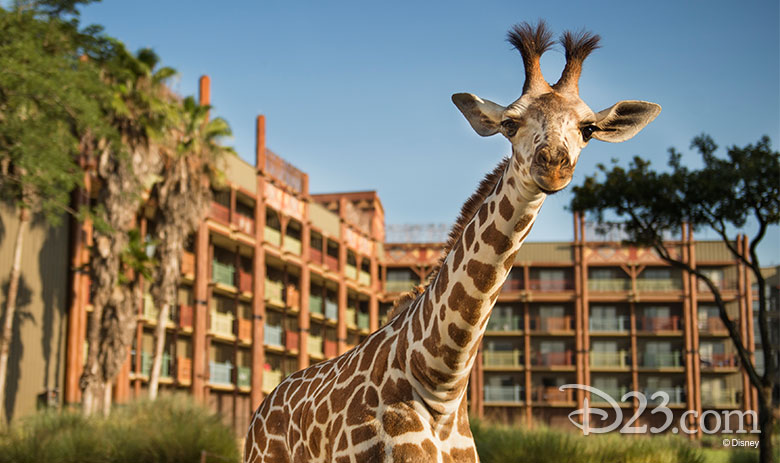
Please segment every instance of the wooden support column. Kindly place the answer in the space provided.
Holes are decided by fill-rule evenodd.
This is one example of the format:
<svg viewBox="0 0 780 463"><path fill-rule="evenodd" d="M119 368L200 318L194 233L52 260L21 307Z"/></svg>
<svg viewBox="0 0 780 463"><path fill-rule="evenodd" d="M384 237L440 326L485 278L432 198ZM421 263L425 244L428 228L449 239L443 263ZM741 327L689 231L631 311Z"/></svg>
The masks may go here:
<svg viewBox="0 0 780 463"><path fill-rule="evenodd" d="M530 339L530 307L528 289L530 282L530 269L527 263L523 263L523 291L522 295L523 303L523 330L524 352L524 373L526 412L526 424L530 430L533 426L533 422L532 418L533 410L532 404L533 400L531 369L531 357L532 353Z"/></svg>
<svg viewBox="0 0 780 463"><path fill-rule="evenodd" d="M575 212L573 218L574 224L574 253L574 278L575 300L575 333L576 363L576 384L586 384L585 373L585 358L587 351L585 350L583 337L585 332L583 324L582 278L581 253L581 242L579 236L578 223L579 213ZM584 404L584 390L577 388L576 393L577 408L582 409Z"/></svg>
<svg viewBox="0 0 780 463"><path fill-rule="evenodd" d="M339 267L338 276L338 314L337 329L338 351L339 356L347 351L347 331L346 320L347 298L347 290L345 274L347 259L347 244L345 239L347 226L346 221L346 199L342 197L339 201L340 228L339 253L338 263Z"/></svg>
<svg viewBox="0 0 780 463"><path fill-rule="evenodd" d="M746 265L745 270L745 279L744 286L746 290L745 302L747 326L747 348L750 354L751 361L755 366L755 336L754 323L756 322L753 317L753 301L752 278L752 272ZM750 394L746 393L750 399L749 407L745 410L753 410L758 412L758 391L754 386L749 386ZM749 238L744 234L742 254L747 260L751 260L749 248ZM752 420L752 416L748 415L748 420ZM762 349L765 348L762 341ZM748 375L743 371L744 376Z"/></svg>
<svg viewBox="0 0 780 463"><path fill-rule="evenodd" d="M265 180L264 176L265 164L265 119L263 115L258 115L256 123L256 199L254 212L255 230L255 243L253 261L252 339L251 354L251 382L250 401L253 409L259 406L263 398L262 386L265 361L264 336L265 300L264 296L265 278L266 272L264 246L263 247L266 212L265 203Z"/></svg>
<svg viewBox="0 0 780 463"><path fill-rule="evenodd" d="M304 203L304 213L302 223L302 253L301 258L302 262L300 279L299 282L300 286L299 317L298 321L299 327L299 342L298 369L303 369L309 366L308 340L310 325L309 301L311 284L310 283L310 259L311 237L311 225L309 213L310 202L309 191L309 179L308 174L304 174L303 179L302 195Z"/></svg>
<svg viewBox="0 0 780 463"><path fill-rule="evenodd" d="M379 329L379 304L378 295L381 290L379 280L379 269L378 260L376 256L376 249L377 245L376 241L373 240L372 254L370 260L370 275L371 281L370 285L369 314L369 331L373 332Z"/></svg>
<svg viewBox="0 0 780 463"><path fill-rule="evenodd" d="M735 260L738 270L738 294L737 292L739 315L739 326L740 334L746 349L752 360L751 343L749 341L751 337L748 332L748 320L753 316L747 312L747 305L746 300L750 298L750 290L747 286L746 269L744 264L740 260ZM751 408L752 396L751 385L745 369L741 369L742 382L743 386L743 402L742 406L743 410L748 410ZM739 235L737 239L737 251L744 255L744 250L747 249L745 235Z"/></svg>
<svg viewBox="0 0 780 463"><path fill-rule="evenodd" d="M698 320L694 314L691 287L691 275L687 272L682 272L683 282L683 321L684 339L685 345L684 349L685 355L683 360L685 365L687 406L688 410L695 410L695 398L697 391L695 384L694 376L696 358L695 354L698 350L698 346L693 339L693 332ZM688 224L683 224L681 229L682 237L681 249L683 262L693 265L688 240ZM686 426L690 429L695 429L691 426L696 426L696 421L693 416L688 415ZM693 439L696 434L688 434L689 438Z"/></svg>
<svg viewBox="0 0 780 463"><path fill-rule="evenodd" d="M584 369L583 378L586 385L591 385L589 349L590 351L589 324L589 300L588 277L588 269L585 254L585 245L586 239L584 214L579 215L579 225L580 229L579 233L580 243L579 249L581 272L580 270L582 301L582 320L584 359Z"/></svg>

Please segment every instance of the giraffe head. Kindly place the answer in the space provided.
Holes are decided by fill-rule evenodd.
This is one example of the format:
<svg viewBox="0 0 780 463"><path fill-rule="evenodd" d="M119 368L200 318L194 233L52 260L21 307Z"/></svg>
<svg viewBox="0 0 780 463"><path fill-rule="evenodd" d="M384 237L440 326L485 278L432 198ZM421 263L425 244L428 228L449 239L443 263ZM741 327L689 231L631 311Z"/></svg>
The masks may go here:
<svg viewBox="0 0 780 463"><path fill-rule="evenodd" d="M525 186L549 194L561 191L571 180L580 152L592 138L609 142L622 142L634 136L658 115L661 109L659 105L645 101L625 100L597 113L591 110L579 96L578 82L584 60L598 45L600 37L587 32L576 33L565 32L560 39L566 54L566 64L558 82L552 86L547 83L541 73L539 62L541 55L553 46L552 35L542 20L536 27L523 23L515 26L508 32L508 40L520 53L524 62L525 80L521 97L505 107L469 93L460 93L452 96L453 101L479 135L488 136L501 132L513 145L513 156L525 178Z"/></svg>

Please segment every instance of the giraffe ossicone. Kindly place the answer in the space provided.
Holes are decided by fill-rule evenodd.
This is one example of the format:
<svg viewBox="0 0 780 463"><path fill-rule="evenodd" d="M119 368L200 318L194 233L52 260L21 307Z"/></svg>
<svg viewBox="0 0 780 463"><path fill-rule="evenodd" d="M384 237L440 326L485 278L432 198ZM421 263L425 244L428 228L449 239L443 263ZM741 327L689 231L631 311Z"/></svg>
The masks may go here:
<svg viewBox="0 0 780 463"><path fill-rule="evenodd" d="M504 159L481 183L476 193L466 202L446 244L440 265L424 289L411 293L401 303L393 319L350 351L288 376L260 405L255 413L246 438L244 461L249 463L314 462L362 463L371 462L465 462L478 460L468 420L466 391L469 375L489 317L502 286L547 194L558 192L570 182L580 153L591 138L616 143L633 137L659 114L660 105L643 101L624 100L596 114L579 97L578 82L584 59L598 46L599 36L588 33L564 33L560 40L566 54L566 64L558 83L549 86L539 68L539 57L553 46L552 34L542 20L537 25L519 24L509 31L508 40L521 54L526 72L522 96L506 107L467 93L453 95L452 100L480 136L503 134L512 144L512 155Z"/></svg>

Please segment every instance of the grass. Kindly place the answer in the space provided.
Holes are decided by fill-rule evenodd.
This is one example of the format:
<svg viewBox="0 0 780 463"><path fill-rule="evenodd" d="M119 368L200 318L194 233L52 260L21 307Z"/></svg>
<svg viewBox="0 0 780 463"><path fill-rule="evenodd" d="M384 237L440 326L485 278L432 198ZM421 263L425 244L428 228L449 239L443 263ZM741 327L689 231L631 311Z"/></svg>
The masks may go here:
<svg viewBox="0 0 780 463"><path fill-rule="evenodd" d="M151 463L200 462L202 451L208 452L208 462L237 462L240 458L236 437L230 429L221 422L218 416L201 407L194 404L186 397L165 397L154 402L142 401L118 408L108 418L98 417L86 417L74 411L52 412L34 415L0 435L0 463L31 463L35 462L70 463L147 462Z"/></svg>

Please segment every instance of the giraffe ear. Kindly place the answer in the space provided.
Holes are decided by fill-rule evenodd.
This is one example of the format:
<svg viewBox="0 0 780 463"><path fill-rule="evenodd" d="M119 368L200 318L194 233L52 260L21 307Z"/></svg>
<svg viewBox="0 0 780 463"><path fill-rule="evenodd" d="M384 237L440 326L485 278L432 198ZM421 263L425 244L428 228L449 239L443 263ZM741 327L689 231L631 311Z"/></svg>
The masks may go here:
<svg viewBox="0 0 780 463"><path fill-rule="evenodd" d="M464 115L470 124L479 135L484 136L490 136L495 134L499 131L501 118L506 108L488 100L484 100L475 95L468 93L458 93L452 95L452 101Z"/></svg>
<svg viewBox="0 0 780 463"><path fill-rule="evenodd" d="M637 134L659 114L662 106L650 102L634 100L624 100L596 114L591 124L597 127L592 137L607 142L620 142L628 140Z"/></svg>

